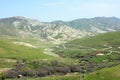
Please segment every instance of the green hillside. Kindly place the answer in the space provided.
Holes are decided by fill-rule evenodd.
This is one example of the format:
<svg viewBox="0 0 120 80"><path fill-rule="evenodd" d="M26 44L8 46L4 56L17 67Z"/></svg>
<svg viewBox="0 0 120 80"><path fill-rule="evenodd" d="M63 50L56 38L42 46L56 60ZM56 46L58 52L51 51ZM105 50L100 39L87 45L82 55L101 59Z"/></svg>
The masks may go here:
<svg viewBox="0 0 120 80"><path fill-rule="evenodd" d="M43 49L37 48L28 47L21 45L15 44L14 45L13 40L4 39L0 39L0 67L11 67L12 64L13 66L14 62L15 64L17 60L30 60L31 61L39 59L50 59L53 57L46 54L43 53Z"/></svg>
<svg viewBox="0 0 120 80"><path fill-rule="evenodd" d="M90 53L93 53L99 51L106 51L110 52L111 51L115 52L119 52L120 50L119 46L120 47L119 43L120 45L120 36L119 38L120 32L110 32L108 33L100 34L96 36L81 38L83 39L76 39L68 42L64 44L62 44L55 48L56 49L55 52L60 55L64 57L69 55L73 56L82 55Z"/></svg>
<svg viewBox="0 0 120 80"><path fill-rule="evenodd" d="M43 50L42 49L32 48L20 45L13 44L11 41L7 40L0 40L0 57L3 58L19 59L26 59L31 60L38 59L42 59L46 58L47 59L51 57L52 56L50 56L43 54Z"/></svg>
<svg viewBox="0 0 120 80"><path fill-rule="evenodd" d="M76 45L87 46L85 47L89 46L87 47L93 47L97 48L102 47L105 45L112 46L119 46L120 42L120 36L119 38L120 32L108 32L110 33L101 34L96 36L83 38L81 39L76 39L67 43L69 46L69 44L73 45L71 44Z"/></svg>
<svg viewBox="0 0 120 80"><path fill-rule="evenodd" d="M118 65L118 66L110 68L106 68L99 71L94 72L88 75L87 76L85 79L86 80L119 80L120 78L120 73L119 75L120 71L120 65Z"/></svg>
<svg viewBox="0 0 120 80"><path fill-rule="evenodd" d="M108 32L110 33L106 33L95 36L82 38L83 39L76 39L68 42L64 44L59 45L56 47L55 48L54 52L62 57L67 58L77 59L81 62L82 61L88 61L94 63L101 63L105 61L106 62L107 62L106 66L116 63L117 63L118 60L119 62L120 56L120 36L119 38L120 32Z"/></svg>

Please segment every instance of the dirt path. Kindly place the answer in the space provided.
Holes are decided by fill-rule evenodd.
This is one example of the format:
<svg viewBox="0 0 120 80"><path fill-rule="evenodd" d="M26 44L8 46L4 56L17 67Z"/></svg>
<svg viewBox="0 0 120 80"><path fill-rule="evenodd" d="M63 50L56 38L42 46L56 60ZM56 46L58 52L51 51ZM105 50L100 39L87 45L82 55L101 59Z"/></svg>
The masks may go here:
<svg viewBox="0 0 120 80"><path fill-rule="evenodd" d="M23 42L14 42L14 44L23 45L29 47L36 48L36 46L34 46L31 44Z"/></svg>
<svg viewBox="0 0 120 80"><path fill-rule="evenodd" d="M45 54L50 55L56 57L60 57L60 56L52 52L53 50L54 49L46 48L45 47L44 52Z"/></svg>

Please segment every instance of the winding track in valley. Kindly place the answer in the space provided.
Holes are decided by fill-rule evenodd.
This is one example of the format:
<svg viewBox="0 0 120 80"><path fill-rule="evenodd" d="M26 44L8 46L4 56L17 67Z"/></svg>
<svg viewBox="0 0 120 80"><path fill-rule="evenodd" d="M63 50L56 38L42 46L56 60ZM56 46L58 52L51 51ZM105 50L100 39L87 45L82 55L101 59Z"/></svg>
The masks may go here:
<svg viewBox="0 0 120 80"><path fill-rule="evenodd" d="M54 57L60 57L60 56L52 52L53 50L54 49L46 48L45 47L44 52L45 54L50 55Z"/></svg>

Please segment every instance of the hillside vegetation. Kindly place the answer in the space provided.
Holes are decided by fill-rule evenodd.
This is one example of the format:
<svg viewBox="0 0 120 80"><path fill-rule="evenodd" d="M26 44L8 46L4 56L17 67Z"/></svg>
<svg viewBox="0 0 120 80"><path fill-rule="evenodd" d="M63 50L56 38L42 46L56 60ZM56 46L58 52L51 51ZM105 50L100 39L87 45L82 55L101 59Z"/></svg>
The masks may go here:
<svg viewBox="0 0 120 80"><path fill-rule="evenodd" d="M17 60L30 60L31 61L39 59L46 59L47 60L52 58L53 57L43 53L43 49L39 48L27 47L27 46L15 44L13 43L14 41L9 39L5 39L1 38L0 41L0 67L6 68L7 67L11 67L12 64L13 66L14 62L15 64Z"/></svg>
<svg viewBox="0 0 120 80"><path fill-rule="evenodd" d="M3 58L19 59L26 59L31 60L38 59L42 59L46 58L47 59L51 57L52 56L49 56L45 54L43 54L43 50L41 49L34 48L30 47L22 46L24 45L18 45L11 42L13 41L7 40L3 39L5 40L0 40L0 57Z"/></svg>
<svg viewBox="0 0 120 80"><path fill-rule="evenodd" d="M120 65L118 65L118 66L110 68L106 68L98 71L96 71L86 76L85 80L119 80L120 78L120 73L119 75L120 71Z"/></svg>
<svg viewBox="0 0 120 80"><path fill-rule="evenodd" d="M120 32L108 32L110 33L101 34L96 36L88 37L81 39L76 39L67 43L56 46L56 50L55 52L61 56L65 58L72 58L77 60L81 62L75 64L79 64L73 68L77 69L75 70L80 70L81 67L83 71L84 70L86 71L84 72L78 71L74 71L79 73L76 74L72 73L73 74L62 76L52 76L44 78L34 78L31 80L119 80L120 76L119 74L120 72L119 68L120 68L120 49L120 36L119 38ZM100 53L105 55L97 56L96 55L97 51L98 52L102 52ZM68 65L67 67L69 67ZM83 76L84 74L84 78ZM90 56L92 57L89 57ZM83 66L80 66L81 65ZM85 68L82 68L83 67Z"/></svg>
<svg viewBox="0 0 120 80"><path fill-rule="evenodd" d="M73 59L76 55L78 57L79 55L92 54L100 51L104 52L106 51L107 53L111 52L115 53L114 52L118 53L117 52L119 53L120 49L120 44L119 46L120 42L120 36L119 38L120 32L110 32L108 33L100 34L96 36L81 38L83 39L76 39L68 42L64 44L59 45L55 48L56 50L55 52L60 55L64 57L73 57Z"/></svg>
<svg viewBox="0 0 120 80"><path fill-rule="evenodd" d="M72 74L67 76L68 75L64 76L57 76L42 78L30 78L30 80L119 80L120 78L120 73L119 75L120 71L120 65L117 66L109 68L105 68L101 70L93 72L89 74L86 74L84 79L83 77L82 79L82 75L81 74L77 75ZM8 80L12 80L14 79L10 79ZM28 77L27 79L29 79Z"/></svg>
<svg viewBox="0 0 120 80"><path fill-rule="evenodd" d="M70 45L69 44L73 45L71 44L76 45L86 46L87 48L87 46L90 47L94 47L92 48L96 47L94 48L103 47L104 45L109 46L119 46L120 42L120 36L119 38L120 32L108 32L110 33L106 33L91 37L88 37L80 39L76 39L72 41L70 41L66 44Z"/></svg>

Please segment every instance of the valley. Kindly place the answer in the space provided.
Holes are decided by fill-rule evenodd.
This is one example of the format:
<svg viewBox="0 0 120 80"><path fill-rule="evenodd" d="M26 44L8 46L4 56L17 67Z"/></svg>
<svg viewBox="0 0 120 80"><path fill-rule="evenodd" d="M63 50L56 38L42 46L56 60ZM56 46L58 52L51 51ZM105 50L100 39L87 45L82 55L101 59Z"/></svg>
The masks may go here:
<svg viewBox="0 0 120 80"><path fill-rule="evenodd" d="M62 21L44 22L39 22L38 20L34 20L23 17L10 17L12 18L8 18L0 19L0 78L4 78L8 80L14 80L18 79L17 75L22 75L21 80L23 79L28 80L97 80L119 80L120 76L118 73L119 73L120 61L120 36L119 38L120 32L120 27L119 23L120 19L118 18L112 17L108 18L102 17L98 17L90 19L80 19L66 22ZM109 78L107 74L111 75ZM113 77L116 79L111 79L111 77ZM115 23L110 23L113 22Z"/></svg>

